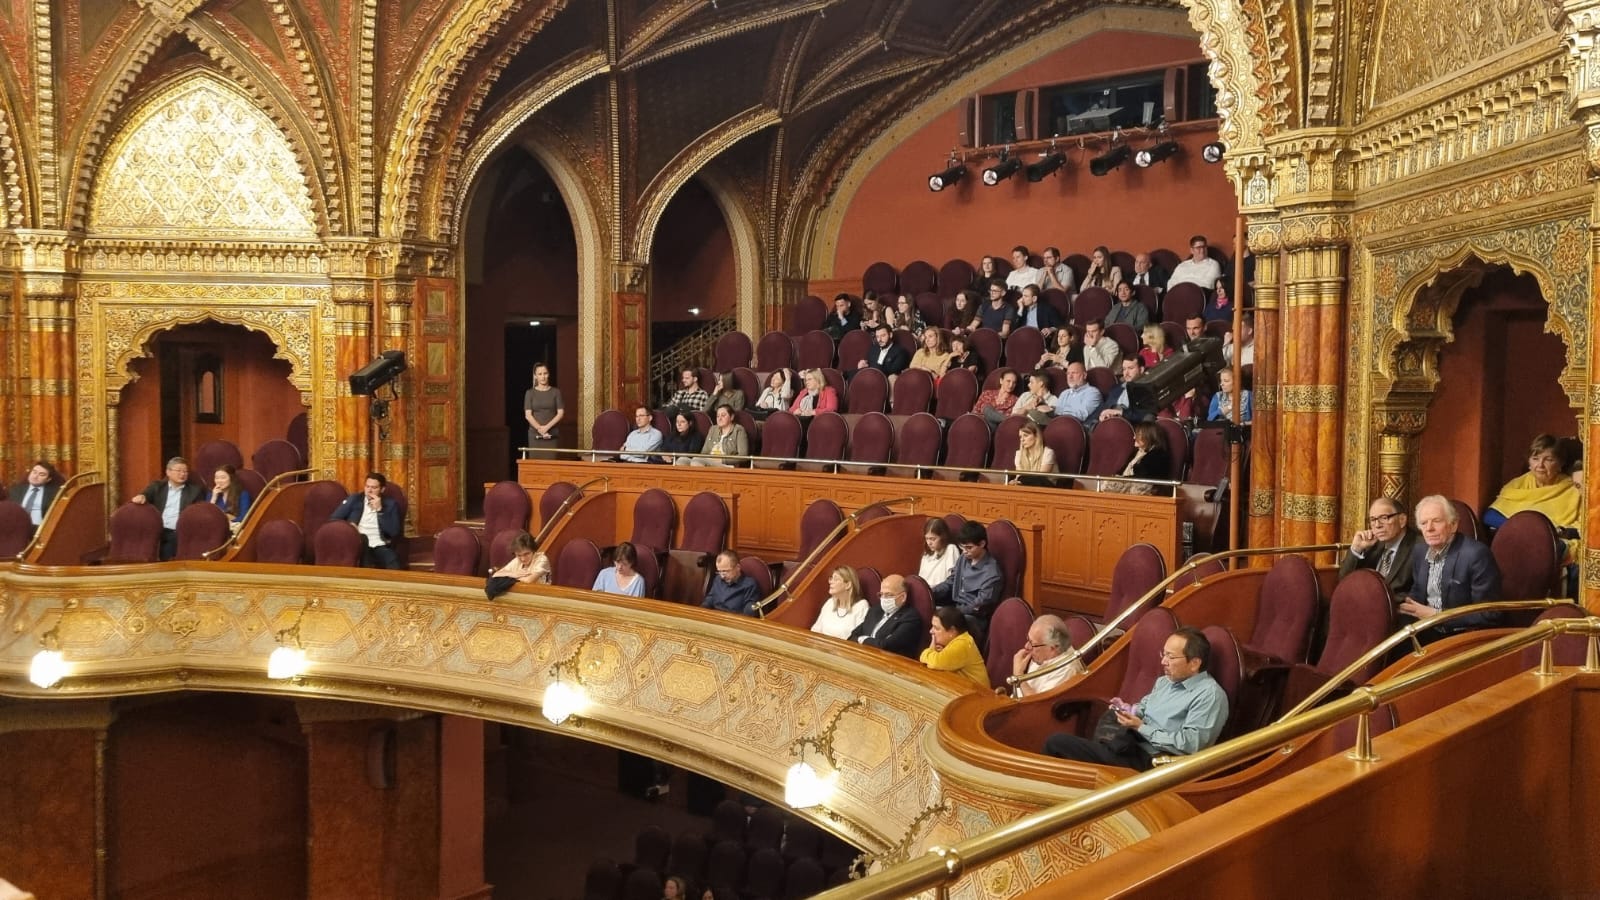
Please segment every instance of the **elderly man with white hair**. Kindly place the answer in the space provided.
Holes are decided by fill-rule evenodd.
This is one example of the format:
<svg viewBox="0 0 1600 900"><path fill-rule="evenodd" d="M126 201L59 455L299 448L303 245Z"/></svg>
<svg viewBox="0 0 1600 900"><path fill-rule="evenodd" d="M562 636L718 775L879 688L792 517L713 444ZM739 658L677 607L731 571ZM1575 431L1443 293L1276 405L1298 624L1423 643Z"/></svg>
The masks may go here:
<svg viewBox="0 0 1600 900"><path fill-rule="evenodd" d="M1421 499L1416 506L1416 525L1423 539L1422 553L1413 553L1413 576L1409 596L1398 605L1398 613L1421 620L1433 617L1443 611L1501 599L1501 576L1495 561L1487 546L1458 532L1458 514L1449 499L1440 495L1431 495ZM1498 626L1500 619L1498 612L1483 612L1457 617L1446 626L1424 633L1430 639L1472 629Z"/></svg>
<svg viewBox="0 0 1600 900"><path fill-rule="evenodd" d="M1061 658L1071 653L1074 649L1064 623L1058 615L1046 614L1035 619L1027 632L1027 643L1015 653L1013 660L1013 676L1018 677L1056 663L1057 667L1043 675L1019 682L1015 687L1014 696L1020 698L1048 692L1063 683L1072 676L1083 674L1086 670L1081 660L1075 659L1061 666Z"/></svg>

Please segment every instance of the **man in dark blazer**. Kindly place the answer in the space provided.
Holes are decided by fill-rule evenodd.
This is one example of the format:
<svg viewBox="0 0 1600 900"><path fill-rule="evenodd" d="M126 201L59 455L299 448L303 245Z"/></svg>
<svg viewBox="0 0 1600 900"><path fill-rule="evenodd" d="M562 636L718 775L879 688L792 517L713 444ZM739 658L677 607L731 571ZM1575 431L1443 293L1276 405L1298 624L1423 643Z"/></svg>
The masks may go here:
<svg viewBox="0 0 1600 900"><path fill-rule="evenodd" d="M1159 266L1155 265L1148 253L1140 253L1135 258L1133 271L1128 280L1136 288L1142 286L1154 287L1158 295L1164 293L1169 279L1169 274Z"/></svg>
<svg viewBox="0 0 1600 900"><path fill-rule="evenodd" d="M889 377L897 375L909 366L910 357L905 349L894 342L892 331L889 326L880 324L875 330L875 344L855 369L847 373L848 377L863 369L870 368L879 370Z"/></svg>
<svg viewBox="0 0 1600 900"><path fill-rule="evenodd" d="M1417 503L1416 516L1423 543L1413 555L1412 582L1408 597L1398 605L1398 613L1421 620L1455 608L1501 599L1501 576L1495 561L1487 546L1457 532L1458 524L1455 508L1448 499L1439 495L1429 495ZM1477 628L1496 627L1500 622L1499 613L1484 612L1458 617L1440 628L1423 633L1426 640Z"/></svg>
<svg viewBox="0 0 1600 900"><path fill-rule="evenodd" d="M166 477L152 482L144 491L131 498L131 503L152 505L161 512L163 529L158 557L164 561L175 557L177 544L176 527L180 513L191 504L204 499L205 491L201 485L189 482L189 466L186 459L175 456L167 461L165 473Z"/></svg>
<svg viewBox="0 0 1600 900"><path fill-rule="evenodd" d="M355 525L364 538L363 552L361 562L363 566L399 570L401 566L394 544L402 535L403 525L397 501L383 495L387 480L381 473L371 472L365 479L363 491L352 494L335 510L329 519L348 521Z"/></svg>
<svg viewBox="0 0 1600 900"><path fill-rule="evenodd" d="M60 476L51 464L43 460L38 460L30 468L25 481L12 487L9 492L9 499L21 505L29 514L33 527L36 531L60 490Z"/></svg>
<svg viewBox="0 0 1600 900"><path fill-rule="evenodd" d="M849 293L839 293L834 299L834 308L825 321L824 329L836 343L846 334L860 329L860 319L854 310L854 299Z"/></svg>
<svg viewBox="0 0 1600 900"><path fill-rule="evenodd" d="M1414 554L1420 535L1408 526L1408 518L1403 508L1393 498L1381 497L1371 503L1366 528L1355 533L1350 542L1350 549L1341 563L1339 574L1340 579L1359 569L1373 569L1384 578L1396 598L1404 598L1412 587Z"/></svg>
<svg viewBox="0 0 1600 900"><path fill-rule="evenodd" d="M850 640L916 659L922 634L927 626L917 609L908 602L904 576L890 574L881 581L879 603L872 607L864 620L850 635Z"/></svg>
<svg viewBox="0 0 1600 900"><path fill-rule="evenodd" d="M1018 303L1016 317L1016 327L1030 326L1039 329L1042 338L1048 341L1061 324L1060 317L1056 309L1048 303L1042 301L1042 292L1037 286L1027 285L1022 288Z"/></svg>

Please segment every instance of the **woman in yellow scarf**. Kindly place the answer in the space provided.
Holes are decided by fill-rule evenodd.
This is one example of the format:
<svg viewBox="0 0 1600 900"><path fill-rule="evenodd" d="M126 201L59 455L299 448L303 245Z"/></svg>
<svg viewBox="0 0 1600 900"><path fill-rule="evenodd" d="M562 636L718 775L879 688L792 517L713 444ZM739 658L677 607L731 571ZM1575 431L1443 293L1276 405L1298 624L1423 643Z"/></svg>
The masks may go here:
<svg viewBox="0 0 1600 900"><path fill-rule="evenodd" d="M1573 533L1582 528L1583 512L1582 493L1565 472L1565 462L1558 440L1550 434L1541 434L1533 440L1529 454L1529 471L1507 483L1483 516L1484 524L1496 529L1517 512L1532 510L1543 513L1557 530L1570 529ZM1571 537L1566 540L1567 552L1566 563L1575 560L1581 537Z"/></svg>

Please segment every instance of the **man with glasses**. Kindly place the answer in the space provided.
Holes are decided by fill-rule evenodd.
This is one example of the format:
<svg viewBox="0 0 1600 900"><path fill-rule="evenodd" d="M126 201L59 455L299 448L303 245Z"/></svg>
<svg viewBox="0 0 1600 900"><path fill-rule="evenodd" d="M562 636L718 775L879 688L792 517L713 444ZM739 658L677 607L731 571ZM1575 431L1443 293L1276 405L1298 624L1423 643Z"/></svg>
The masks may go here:
<svg viewBox="0 0 1600 900"><path fill-rule="evenodd" d="M1381 496L1370 504L1366 528L1356 532L1351 539L1349 552L1341 563L1339 575L1341 579L1359 569L1373 569L1383 577L1396 597L1404 596L1411 589L1413 551L1420 535L1408 526L1408 518L1397 500Z"/></svg>
<svg viewBox="0 0 1600 900"><path fill-rule="evenodd" d="M962 613L974 640L980 648L985 646L990 618L1001 599L1003 577L997 561L987 551L987 531L983 524L970 520L960 528L956 542L960 550L960 555L947 580L943 584L931 586L936 605L955 605Z"/></svg>
<svg viewBox="0 0 1600 900"><path fill-rule="evenodd" d="M754 579L741 570L738 554L726 548L718 554L715 561L715 576L711 580L701 607L752 616L758 615L756 605L760 599L757 585Z"/></svg>
<svg viewBox="0 0 1600 900"><path fill-rule="evenodd" d="M651 461L649 456L644 455L659 449L663 441L663 435L652 423L652 414L647 408L641 406L634 408L635 429L631 430L624 441L621 454L617 457L619 461L634 463L646 463Z"/></svg>
<svg viewBox="0 0 1600 900"><path fill-rule="evenodd" d="M882 579L878 603L869 610L865 619L850 635L849 640L868 646L872 646L913 659L918 659L922 634L928 626L917 609L907 602L906 582L902 575L892 574Z"/></svg>
<svg viewBox="0 0 1600 900"><path fill-rule="evenodd" d="M1169 277L1168 288L1179 283L1192 283L1209 293L1222 276L1222 269L1218 261L1209 257L1207 239L1202 235L1194 235L1190 240L1191 257L1178 264Z"/></svg>
<svg viewBox="0 0 1600 900"><path fill-rule="evenodd" d="M1013 676L1018 677L1044 667L1071 653L1074 649L1064 623L1058 615L1046 614L1035 619L1028 631L1026 644L1013 656ZM1075 659L1068 663L1057 667L1047 674L1017 683L1013 696L1020 698L1048 692L1073 676L1083 674L1086 670L1081 660Z"/></svg>
<svg viewBox="0 0 1600 900"><path fill-rule="evenodd" d="M1114 716L1114 723L1105 721L1092 739L1064 733L1050 736L1043 747L1046 754L1059 758L1143 770L1151 769L1154 756L1180 756L1193 754L1214 744L1228 719L1229 705L1225 692L1206 670L1210 651L1209 640L1195 628L1181 628L1169 636L1162 649L1161 664L1164 674L1157 679L1150 693L1134 704L1114 697L1107 718Z"/></svg>

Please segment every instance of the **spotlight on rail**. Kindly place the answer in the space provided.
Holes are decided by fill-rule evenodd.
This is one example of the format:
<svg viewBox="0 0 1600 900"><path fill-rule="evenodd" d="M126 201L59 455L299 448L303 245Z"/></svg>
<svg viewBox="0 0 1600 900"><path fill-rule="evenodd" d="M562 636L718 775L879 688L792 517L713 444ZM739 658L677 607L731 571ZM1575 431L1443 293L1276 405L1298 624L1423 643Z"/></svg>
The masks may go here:
<svg viewBox="0 0 1600 900"><path fill-rule="evenodd" d="M966 174L966 167L959 163L955 163L943 171L929 176L928 183L930 191L938 192L959 182Z"/></svg>
<svg viewBox="0 0 1600 900"><path fill-rule="evenodd" d="M1219 141L1206 144L1202 149L1201 156L1204 161L1209 164L1216 164L1222 161L1226 152L1226 145L1222 142Z"/></svg>
<svg viewBox="0 0 1600 900"><path fill-rule="evenodd" d="M1038 183L1061 168L1066 163L1066 155L1058 151L1052 151L1041 157L1037 162L1027 166L1025 175L1030 183Z"/></svg>
<svg viewBox="0 0 1600 900"><path fill-rule="evenodd" d="M1127 161L1133 153L1128 146L1124 144L1112 148L1100 156L1093 158L1090 162L1090 171L1095 177L1104 176Z"/></svg>
<svg viewBox="0 0 1600 900"><path fill-rule="evenodd" d="M1167 140L1156 144L1151 147L1138 151L1135 155L1134 160L1136 165L1141 168L1148 168L1169 158L1178 152L1179 146L1175 141Z"/></svg>
<svg viewBox="0 0 1600 900"><path fill-rule="evenodd" d="M984 170L982 174L982 180L985 185L992 187L1009 178L1023 167L1020 159L1007 155L1003 155L1000 161L996 165Z"/></svg>

